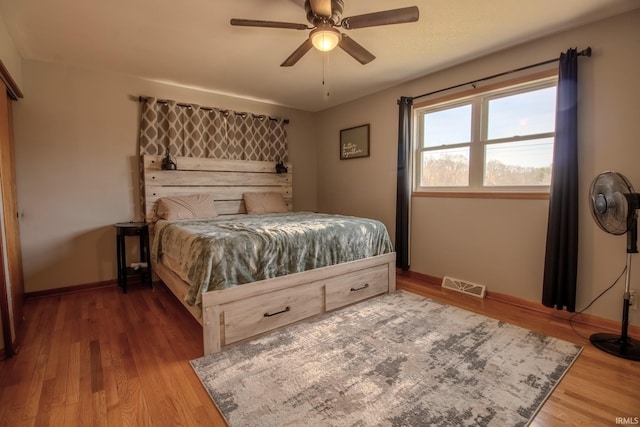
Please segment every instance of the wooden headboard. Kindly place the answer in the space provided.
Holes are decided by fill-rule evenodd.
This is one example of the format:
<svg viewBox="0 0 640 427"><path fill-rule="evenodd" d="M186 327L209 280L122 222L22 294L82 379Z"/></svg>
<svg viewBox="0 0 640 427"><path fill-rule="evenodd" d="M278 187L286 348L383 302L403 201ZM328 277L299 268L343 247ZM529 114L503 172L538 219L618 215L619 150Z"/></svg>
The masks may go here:
<svg viewBox="0 0 640 427"><path fill-rule="evenodd" d="M160 166L163 156L143 155L144 203L143 210L146 221L151 222L155 215L156 201L163 196L174 196L198 193L210 193L214 195L216 209L219 215L246 213L242 198L244 192L281 192L289 209L293 210L292 195L293 166L287 163L288 173L276 173L275 162L212 159L206 158L176 157L177 170L161 170Z"/></svg>

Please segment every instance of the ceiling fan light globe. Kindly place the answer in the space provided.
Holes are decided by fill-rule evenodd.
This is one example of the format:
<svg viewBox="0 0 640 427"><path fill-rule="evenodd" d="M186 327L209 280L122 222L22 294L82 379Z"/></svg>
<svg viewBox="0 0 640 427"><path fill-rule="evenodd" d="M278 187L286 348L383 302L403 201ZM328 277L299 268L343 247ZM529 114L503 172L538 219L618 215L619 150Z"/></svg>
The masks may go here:
<svg viewBox="0 0 640 427"><path fill-rule="evenodd" d="M340 41L340 32L332 28L326 29L318 28L310 33L310 38L312 43L315 48L321 51L326 52L333 50L337 46Z"/></svg>

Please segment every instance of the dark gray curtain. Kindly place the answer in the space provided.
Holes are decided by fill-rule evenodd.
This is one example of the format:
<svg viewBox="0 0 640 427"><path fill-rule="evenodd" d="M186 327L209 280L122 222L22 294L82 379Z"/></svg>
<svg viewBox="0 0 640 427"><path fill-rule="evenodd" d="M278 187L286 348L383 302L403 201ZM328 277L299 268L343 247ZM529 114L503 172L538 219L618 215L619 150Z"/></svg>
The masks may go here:
<svg viewBox="0 0 640 427"><path fill-rule="evenodd" d="M577 134L577 62L578 54L576 49L570 49L565 53L561 54L559 62L559 78L557 92L556 132L550 193L542 303L548 307L554 307L560 310L565 308L571 312L575 312L577 271L578 241L578 157Z"/></svg>
<svg viewBox="0 0 640 427"><path fill-rule="evenodd" d="M412 121L411 112L413 99L408 97L402 97L398 100L399 110L398 141L397 172L397 189L396 222L395 248L396 254L396 267L405 271L409 270L409 224L411 189L411 126Z"/></svg>

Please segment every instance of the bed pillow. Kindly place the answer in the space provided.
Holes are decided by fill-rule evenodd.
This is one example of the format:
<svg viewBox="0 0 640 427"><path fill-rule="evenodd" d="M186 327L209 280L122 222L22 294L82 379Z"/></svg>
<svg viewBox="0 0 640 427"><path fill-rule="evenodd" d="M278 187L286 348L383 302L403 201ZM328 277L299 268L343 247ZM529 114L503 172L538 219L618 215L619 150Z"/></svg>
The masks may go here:
<svg viewBox="0 0 640 427"><path fill-rule="evenodd" d="M247 214L261 214L270 213L287 212L288 210L281 193L275 192L259 192L255 193L244 193L243 198Z"/></svg>
<svg viewBox="0 0 640 427"><path fill-rule="evenodd" d="M156 215L159 218L169 220L194 219L208 219L218 217L214 203L214 198L212 194L192 194L181 196L163 197L158 200Z"/></svg>

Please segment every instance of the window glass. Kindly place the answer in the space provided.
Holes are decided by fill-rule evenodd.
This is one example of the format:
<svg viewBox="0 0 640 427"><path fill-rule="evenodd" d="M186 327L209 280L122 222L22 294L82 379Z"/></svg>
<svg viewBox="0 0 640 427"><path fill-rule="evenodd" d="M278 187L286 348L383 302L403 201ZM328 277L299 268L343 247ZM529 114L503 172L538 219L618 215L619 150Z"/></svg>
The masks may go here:
<svg viewBox="0 0 640 427"><path fill-rule="evenodd" d="M503 143L489 144L485 146L484 186L517 186L550 185L553 153L553 138L540 139Z"/></svg>
<svg viewBox="0 0 640 427"><path fill-rule="evenodd" d="M422 153L422 165L421 186L436 186L440 187L457 186L469 186L469 147L460 147L458 148L444 149L427 151Z"/></svg>
<svg viewBox="0 0 640 427"><path fill-rule="evenodd" d="M489 140L544 133L553 132L555 127L556 86L493 99L488 101L488 129L487 136Z"/></svg>
<svg viewBox="0 0 640 427"><path fill-rule="evenodd" d="M423 141L424 147L431 147L468 142L471 140L471 119L472 109L470 104L429 113L424 115L424 134Z"/></svg>

